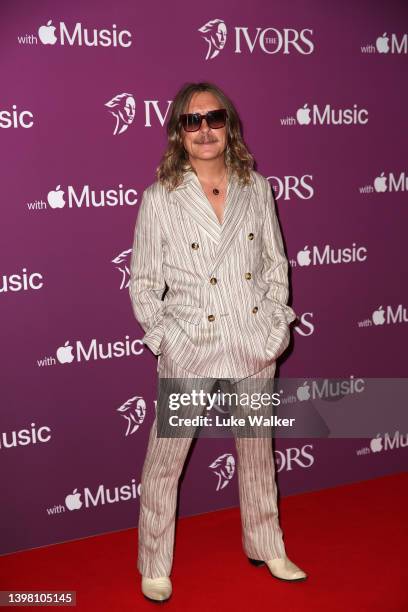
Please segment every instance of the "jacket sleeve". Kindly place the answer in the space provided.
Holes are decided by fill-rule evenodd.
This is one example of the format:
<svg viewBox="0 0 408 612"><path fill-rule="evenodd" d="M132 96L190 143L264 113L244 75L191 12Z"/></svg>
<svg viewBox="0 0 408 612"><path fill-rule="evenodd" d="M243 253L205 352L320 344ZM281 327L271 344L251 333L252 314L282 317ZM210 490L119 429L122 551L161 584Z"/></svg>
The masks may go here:
<svg viewBox="0 0 408 612"><path fill-rule="evenodd" d="M166 286L163 274L162 238L159 220L152 201L151 194L148 189L144 191L136 222L130 265L130 274L129 291L134 314L145 333L142 342L148 346L156 356L160 354L160 344L164 334L164 325L163 318L164 304L162 296Z"/></svg>
<svg viewBox="0 0 408 612"><path fill-rule="evenodd" d="M289 294L288 267L288 261L285 255L282 237L276 212L275 205L269 181L265 177L264 181L266 209L263 227L262 238L263 243L262 250L263 265L262 272L262 279L270 286L266 294L267 310L272 313L277 310L282 310L288 324L296 319L297 315L293 309L287 305Z"/></svg>

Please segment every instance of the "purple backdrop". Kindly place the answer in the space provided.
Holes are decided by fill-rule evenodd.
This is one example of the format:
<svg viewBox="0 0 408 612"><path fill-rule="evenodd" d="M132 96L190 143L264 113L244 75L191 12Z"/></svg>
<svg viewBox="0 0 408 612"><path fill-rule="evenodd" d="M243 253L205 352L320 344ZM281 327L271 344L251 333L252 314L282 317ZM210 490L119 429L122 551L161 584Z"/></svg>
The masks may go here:
<svg viewBox="0 0 408 612"><path fill-rule="evenodd" d="M187 81L210 80L221 86L234 101L243 120L245 141L258 162L257 169L272 181L291 270L292 305L300 319L293 333L293 341L280 365L280 377L406 377L407 290L406 286L407 168L406 146L407 70L407 6L397 1L348 4L322 2L207 2L193 7L187 0L169 3L99 2L3 1L1 5L1 94L0 111L2 211L0 296L2 336L0 454L2 467L1 554L136 526L139 508L138 485L156 398L156 360L140 341L143 333L133 316L128 290L130 252L137 213L143 190L155 180L154 172L166 144L164 123L175 92ZM374 452L368 439L278 439L275 444L280 493L287 495L405 470L407 448L387 445L385 438L382 450ZM236 453L233 440L199 439L193 448L181 487L180 516L238 505L236 474L225 488L217 490L217 476L209 466L219 455ZM346 249L353 248L359 257L348 261Z"/></svg>

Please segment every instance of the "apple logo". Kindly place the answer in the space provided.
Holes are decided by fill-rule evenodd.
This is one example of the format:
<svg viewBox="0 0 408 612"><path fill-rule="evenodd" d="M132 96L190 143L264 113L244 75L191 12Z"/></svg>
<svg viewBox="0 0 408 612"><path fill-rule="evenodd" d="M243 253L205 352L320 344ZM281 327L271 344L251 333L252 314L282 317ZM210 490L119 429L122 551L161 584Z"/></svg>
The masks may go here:
<svg viewBox="0 0 408 612"><path fill-rule="evenodd" d="M375 325L382 325L385 323L385 319L384 310L382 306L380 306L377 310L373 312L372 316L372 320Z"/></svg>
<svg viewBox="0 0 408 612"><path fill-rule="evenodd" d="M47 200L50 207L54 209L55 208L62 208L65 206L65 202L63 197L64 193L63 189L62 191L60 185L58 185L55 189L54 191L50 191L47 196Z"/></svg>
<svg viewBox="0 0 408 612"><path fill-rule="evenodd" d="M306 245L303 250L299 251L297 254L297 261L300 266L307 266L311 264L310 254L310 250L307 245Z"/></svg>
<svg viewBox="0 0 408 612"><path fill-rule="evenodd" d="M53 45L56 43L57 39L54 32L56 28L55 26L51 26L52 20L49 20L46 25L41 26L38 30L38 34L40 39L43 44L49 44Z"/></svg>
<svg viewBox="0 0 408 612"><path fill-rule="evenodd" d="M383 449L382 445L383 441L379 433L378 435L377 433L377 437L372 439L370 442L370 447L372 452L378 452L382 450L384 450Z"/></svg>
<svg viewBox="0 0 408 612"><path fill-rule="evenodd" d="M296 392L298 400L301 401L306 401L310 399L310 387L307 382L306 380L302 385L297 388L297 392Z"/></svg>
<svg viewBox="0 0 408 612"><path fill-rule="evenodd" d="M376 40L376 47L378 52L381 53L388 53L389 51L389 47L388 43L389 39L386 34L385 32L382 36L383 37L378 37Z"/></svg>
<svg viewBox="0 0 408 612"><path fill-rule="evenodd" d="M81 493L78 493L76 488L72 494L68 494L65 499L65 504L67 508L71 511L73 510L77 510L81 508L83 504L80 500Z"/></svg>
<svg viewBox="0 0 408 612"><path fill-rule="evenodd" d="M380 176L375 178L374 185L375 191L378 192L383 192L387 191L387 184L386 186L387 177L384 177L384 172L382 172Z"/></svg>
<svg viewBox="0 0 408 612"><path fill-rule="evenodd" d="M310 114L310 110L311 109L307 108L307 103L305 103L303 107L303 108L298 109L296 113L296 118L299 124L308 125L311 121Z"/></svg>
<svg viewBox="0 0 408 612"><path fill-rule="evenodd" d="M74 357L72 353L73 348L71 345L67 345L69 341L66 341L65 345L58 348L56 355L58 360L61 364L64 363L71 363L74 359Z"/></svg>

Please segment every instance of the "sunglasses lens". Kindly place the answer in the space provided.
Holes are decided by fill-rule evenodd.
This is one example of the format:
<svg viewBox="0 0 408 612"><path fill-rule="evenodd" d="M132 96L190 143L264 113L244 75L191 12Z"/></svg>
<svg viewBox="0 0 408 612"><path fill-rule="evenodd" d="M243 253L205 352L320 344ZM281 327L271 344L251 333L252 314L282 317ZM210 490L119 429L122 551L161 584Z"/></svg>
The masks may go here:
<svg viewBox="0 0 408 612"><path fill-rule="evenodd" d="M209 127L213 129L218 129L225 126L227 114L226 109L218 109L213 111L209 111L206 116ZM181 121L183 129L188 132L192 132L196 131L200 128L201 124L200 118L200 114L196 113L181 114Z"/></svg>
<svg viewBox="0 0 408 612"><path fill-rule="evenodd" d="M200 123L200 117L196 114L184 114L181 118L183 129L189 132L192 131L196 131L199 129Z"/></svg>
<svg viewBox="0 0 408 612"><path fill-rule="evenodd" d="M224 109L220 109L218 110L210 111L208 114L208 122L209 126L213 129L218 129L224 126L226 122L226 110Z"/></svg>

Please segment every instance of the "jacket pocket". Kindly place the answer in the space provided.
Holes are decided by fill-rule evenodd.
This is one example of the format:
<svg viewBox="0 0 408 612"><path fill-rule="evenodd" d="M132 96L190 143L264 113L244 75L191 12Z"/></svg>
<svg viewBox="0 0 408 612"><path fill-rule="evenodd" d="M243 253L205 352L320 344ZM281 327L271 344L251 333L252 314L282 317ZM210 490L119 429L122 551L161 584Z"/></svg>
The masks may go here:
<svg viewBox="0 0 408 612"><path fill-rule="evenodd" d="M167 303L165 307L165 314L169 313L176 319L180 319L186 321L195 325L198 325L202 323L204 319L204 309L198 306Z"/></svg>
<svg viewBox="0 0 408 612"><path fill-rule="evenodd" d="M260 303L260 311L267 316L277 316L277 318L283 318L288 325L297 318L295 311L289 306L276 301L272 300L268 298L263 298Z"/></svg>
<svg viewBox="0 0 408 612"><path fill-rule="evenodd" d="M265 298L260 302L260 310L269 321L269 332L266 341L266 352L269 358L277 359L287 348L290 342L290 323L296 319L296 313L291 307L276 301Z"/></svg>
<svg viewBox="0 0 408 612"><path fill-rule="evenodd" d="M285 351L288 346L290 342L290 328L286 322L281 322L280 326L275 320L275 322L267 338L266 345L266 352L268 357L276 360Z"/></svg>
<svg viewBox="0 0 408 612"><path fill-rule="evenodd" d="M163 321L161 318L157 323L150 328L145 334L142 339L142 342L149 347L153 354L158 355L160 352L160 347L163 336L165 331Z"/></svg>

